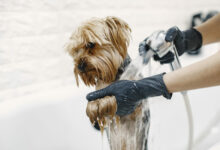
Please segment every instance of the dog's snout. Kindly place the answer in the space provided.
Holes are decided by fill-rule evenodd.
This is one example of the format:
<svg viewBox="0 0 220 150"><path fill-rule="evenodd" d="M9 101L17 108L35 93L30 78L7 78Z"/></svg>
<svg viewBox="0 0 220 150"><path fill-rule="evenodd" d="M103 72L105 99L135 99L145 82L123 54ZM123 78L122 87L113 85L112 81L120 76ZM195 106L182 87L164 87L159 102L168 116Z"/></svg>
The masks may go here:
<svg viewBox="0 0 220 150"><path fill-rule="evenodd" d="M85 72L85 71L87 64L85 61L80 61L79 65L78 63L78 68L81 72Z"/></svg>

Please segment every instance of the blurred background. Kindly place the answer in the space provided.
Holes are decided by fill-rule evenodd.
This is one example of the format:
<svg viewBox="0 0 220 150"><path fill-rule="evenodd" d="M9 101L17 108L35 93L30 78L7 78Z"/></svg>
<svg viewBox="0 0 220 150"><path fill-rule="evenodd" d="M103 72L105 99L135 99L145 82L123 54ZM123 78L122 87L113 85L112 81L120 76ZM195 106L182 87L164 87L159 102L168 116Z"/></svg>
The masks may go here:
<svg viewBox="0 0 220 150"><path fill-rule="evenodd" d="M87 93L95 89L91 87L89 88L81 84L77 88L73 73L73 64L72 60L64 50L64 46L74 29L83 21L92 17L97 17L116 16L121 18L129 24L132 30L132 41L129 48L129 53L132 58L136 57L138 53L138 43L153 32L161 29L166 30L175 25L183 30L191 27L191 20L193 15L202 12L204 15L213 10L220 11L220 0L119 0L15 0L0 0L0 150L86 150L90 149L103 150L109 150L107 139L105 133L102 137L100 132L95 130L90 124L85 112L87 102L85 98ZM152 127L150 141L150 150L184 150L186 146L188 135L188 130L186 113L181 95L176 92L171 101L167 101L161 98L154 98L154 100L150 100L150 108L152 112ZM219 149L220 135L220 87L214 87L203 89L190 91L189 94L192 107L195 125L195 139L197 139L195 146L195 150L213 150ZM220 47L219 43L203 47L199 55L185 55L181 57L181 63L185 66L214 54ZM162 69L157 69L156 73L163 71L169 71L169 66L163 66ZM153 63L152 67L159 65Z"/></svg>

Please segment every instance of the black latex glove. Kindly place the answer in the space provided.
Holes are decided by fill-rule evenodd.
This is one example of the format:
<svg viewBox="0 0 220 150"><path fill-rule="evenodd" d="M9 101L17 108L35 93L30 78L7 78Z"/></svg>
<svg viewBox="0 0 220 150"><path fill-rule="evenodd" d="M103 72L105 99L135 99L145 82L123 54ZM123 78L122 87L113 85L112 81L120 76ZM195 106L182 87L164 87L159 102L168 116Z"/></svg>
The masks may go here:
<svg viewBox="0 0 220 150"><path fill-rule="evenodd" d="M176 27L171 27L167 32L165 39L167 42L171 42L173 41L176 48L179 56L188 51L199 49L202 45L202 36L200 32L193 28L185 31L181 31ZM154 60L158 61L162 64L169 63L173 61L174 59L174 55L172 52L168 52L164 57L160 58L156 55L154 55ZM145 46L147 45L145 41L147 40L145 39L144 41L139 44L139 54L142 55L147 51L149 50L149 46ZM146 47L146 49L143 48ZM146 45L143 45L144 44Z"/></svg>
<svg viewBox="0 0 220 150"><path fill-rule="evenodd" d="M163 80L163 75L165 74L160 74L154 76L135 81L126 80L122 80L115 82L107 87L103 89L90 93L86 97L88 101L92 101L107 96L115 96L117 103L117 110L116 114L120 116L123 116L132 113L140 102L142 100L149 97L159 96L163 95L165 98L170 99L172 95L167 90Z"/></svg>

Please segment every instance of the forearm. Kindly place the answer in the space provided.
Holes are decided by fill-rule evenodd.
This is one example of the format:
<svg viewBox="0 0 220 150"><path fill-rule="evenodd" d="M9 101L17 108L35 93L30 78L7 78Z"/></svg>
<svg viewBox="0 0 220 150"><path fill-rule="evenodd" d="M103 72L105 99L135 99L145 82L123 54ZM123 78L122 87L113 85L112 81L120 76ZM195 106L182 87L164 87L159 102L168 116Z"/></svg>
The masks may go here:
<svg viewBox="0 0 220 150"><path fill-rule="evenodd" d="M164 75L164 81L169 93L194 89L203 88L213 86L220 85L220 51L218 52L212 56L211 56L206 59L191 65L175 71L173 72L168 73Z"/></svg>
<svg viewBox="0 0 220 150"><path fill-rule="evenodd" d="M203 40L203 45L204 45L216 42L220 42L220 12L219 14L210 19L204 23L194 28L196 29L202 34Z"/></svg>

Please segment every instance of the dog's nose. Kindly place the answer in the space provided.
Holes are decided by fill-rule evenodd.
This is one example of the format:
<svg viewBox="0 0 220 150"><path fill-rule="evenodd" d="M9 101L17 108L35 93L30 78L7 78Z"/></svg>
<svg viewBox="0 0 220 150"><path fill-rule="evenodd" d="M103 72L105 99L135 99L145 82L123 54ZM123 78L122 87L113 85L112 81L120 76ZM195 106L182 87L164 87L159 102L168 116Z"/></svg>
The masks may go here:
<svg viewBox="0 0 220 150"><path fill-rule="evenodd" d="M82 72L86 72L85 71L87 65L85 61L81 61L78 65L78 69Z"/></svg>

